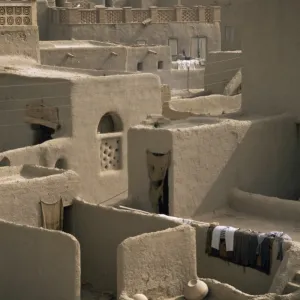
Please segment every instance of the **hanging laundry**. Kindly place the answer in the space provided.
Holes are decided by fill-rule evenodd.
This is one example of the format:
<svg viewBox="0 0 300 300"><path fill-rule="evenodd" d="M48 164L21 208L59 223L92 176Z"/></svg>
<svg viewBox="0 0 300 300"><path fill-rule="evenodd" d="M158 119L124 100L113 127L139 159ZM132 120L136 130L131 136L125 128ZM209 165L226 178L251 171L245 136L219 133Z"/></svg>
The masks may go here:
<svg viewBox="0 0 300 300"><path fill-rule="evenodd" d="M221 239L225 239L226 251L233 251L234 232L238 229L233 227L227 226L217 226L214 230L212 236L212 248L219 250L220 241Z"/></svg>
<svg viewBox="0 0 300 300"><path fill-rule="evenodd" d="M257 259L256 251L258 243L257 238L257 233L250 230L244 230L240 229L236 231L235 230L234 243L234 255L233 261L237 264L254 268L256 267L256 263Z"/></svg>
<svg viewBox="0 0 300 300"><path fill-rule="evenodd" d="M226 226L216 226L213 231L212 234L212 236L211 247L215 249L219 250L221 234L222 230L226 229L228 227Z"/></svg>
<svg viewBox="0 0 300 300"><path fill-rule="evenodd" d="M238 228L231 227L227 227L225 230L225 237L226 247L226 251L233 251L234 247L234 235L236 230L238 230Z"/></svg>
<svg viewBox="0 0 300 300"><path fill-rule="evenodd" d="M41 200L40 202L42 214L42 224L43 228L47 229L56 230L62 230L63 226L63 208L64 210L62 198L61 200L61 197L59 200L53 203L47 203Z"/></svg>
<svg viewBox="0 0 300 300"><path fill-rule="evenodd" d="M258 240L257 254L259 255L261 252L262 245L263 241L267 238L274 238L277 243L278 247L277 260L281 260L282 262L283 256L283 242L286 240L292 240L291 237L283 232L271 231L273 232L266 233L262 233L258 234L257 238Z"/></svg>

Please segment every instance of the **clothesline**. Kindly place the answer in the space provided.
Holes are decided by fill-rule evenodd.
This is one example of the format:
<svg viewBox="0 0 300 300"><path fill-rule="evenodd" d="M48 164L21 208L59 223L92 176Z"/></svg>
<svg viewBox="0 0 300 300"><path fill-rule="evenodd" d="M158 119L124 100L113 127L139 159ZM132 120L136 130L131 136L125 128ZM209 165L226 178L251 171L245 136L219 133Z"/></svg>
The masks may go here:
<svg viewBox="0 0 300 300"><path fill-rule="evenodd" d="M190 60L177 60L174 64L178 66L178 70L188 70L186 69L195 70L196 68L196 66L203 65L204 65L205 60L203 59L194 59Z"/></svg>
<svg viewBox="0 0 300 300"><path fill-rule="evenodd" d="M272 262L272 250L274 242L277 243L278 250L277 255L277 260L283 260L283 245L284 241L291 240L291 237L284 233L275 231L265 233L257 232L250 230L243 230L238 228L227 226L220 226L211 224L207 231L206 252L208 255L220 258L239 265L256 269L269 275Z"/></svg>

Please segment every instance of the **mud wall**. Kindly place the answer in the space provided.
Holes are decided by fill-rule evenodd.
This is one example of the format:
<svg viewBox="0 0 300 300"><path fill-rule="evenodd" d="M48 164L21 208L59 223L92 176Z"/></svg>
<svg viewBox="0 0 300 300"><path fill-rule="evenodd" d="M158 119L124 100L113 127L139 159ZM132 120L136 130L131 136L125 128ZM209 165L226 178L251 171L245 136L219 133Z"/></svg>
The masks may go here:
<svg viewBox="0 0 300 300"><path fill-rule="evenodd" d="M55 203L62 197L64 205L70 205L74 197L76 197L78 193L79 181L78 175L72 171L63 172L41 168L41 170L45 170L44 174L39 174L39 168L28 166L21 167L6 167L0 168L0 204L1 202L0 218L6 221L13 222L24 225L37 226L37 227L42 226L42 222L40 201L42 200L48 203Z"/></svg>
<svg viewBox="0 0 300 300"><path fill-rule="evenodd" d="M161 100L160 81L158 77L152 74L135 74L123 76L121 75L90 78L87 80L80 80L74 84L72 101L73 125L73 139L69 162L70 168L78 173L81 178L81 185L83 198L87 201L98 203L107 202L109 198L121 196L126 198L128 189L127 158L128 149L127 142L127 132L130 126L138 124L145 119L148 114L157 114L161 113ZM103 116L108 113L113 119L115 128L113 132L103 133L99 132L99 125ZM106 164L107 161L110 165Z"/></svg>
<svg viewBox="0 0 300 300"><path fill-rule="evenodd" d="M31 128L30 124L24 122L26 111L26 105L31 104L39 104L43 103L46 106L57 107L59 111L59 119L61 124L61 128L58 133L65 136L70 136L71 132L71 126L70 83L64 79L37 78L33 78L9 74L5 74L1 77L0 92L0 133L1 137L0 144L0 152L33 145L35 140L35 131Z"/></svg>
<svg viewBox="0 0 300 300"><path fill-rule="evenodd" d="M178 40L178 53L184 49L187 55L190 55L190 38L197 36L203 36L207 37L207 51L221 51L221 39L220 26L218 23L214 24L210 24L194 22L190 23L186 22L179 23L171 22L172 23L151 24L143 27L139 24L130 23L124 24L98 24L60 25L50 24L49 27L49 40L69 40L73 39L80 40L93 40L106 42L109 41L115 43L135 44L139 40L145 40L148 45L168 45L169 38L174 38Z"/></svg>
<svg viewBox="0 0 300 300"><path fill-rule="evenodd" d="M281 220L297 221L299 217L300 211L300 202L286 199L282 199L274 197L270 197L258 194L249 193L242 191L238 189L233 189L228 198L228 202L229 206L238 211L244 212L250 215L253 214L265 218ZM276 209L268 209L271 207L276 207Z"/></svg>
<svg viewBox="0 0 300 300"><path fill-rule="evenodd" d="M205 71L204 80L205 90L210 91L214 94L224 94L224 89L228 83L234 76L242 66L242 60L241 62L242 52L240 51L224 51L220 52L210 52L207 59Z"/></svg>
<svg viewBox="0 0 300 300"><path fill-rule="evenodd" d="M156 232L170 228L177 227L181 223L154 215L121 210L108 207L94 205L75 200L73 206L70 207L65 219L66 230L75 236L79 241L81 248L82 270L82 281L92 284L95 289L116 292L117 286L117 250L119 245L128 238L135 237L134 241L140 240L138 236L145 233ZM199 277L204 278L212 278L232 285L246 293L255 294L267 293L278 268L280 262L276 260L277 252L276 246L273 249L273 265L269 276L255 270L228 263L218 258L208 257L205 253L206 234L209 224L205 223L193 222L192 225L196 230L196 239L197 271ZM149 267L154 259L152 254L147 257L146 263ZM167 250L176 252L176 247L180 247L185 244L182 242ZM119 292L123 289L125 283L121 281L119 287ZM139 272L145 271L143 268ZM122 276L127 272L125 267L125 272ZM186 251L192 255L190 251Z"/></svg>
<svg viewBox="0 0 300 300"><path fill-rule="evenodd" d="M131 297L137 293L143 293L149 298L154 298L156 299L160 297L167 298L175 297L183 294L184 286L191 280L197 278L196 255L196 246L195 229L189 226L183 225L175 228L153 233L148 233L133 237L128 238L119 245L117 254L118 282L118 295L124 292Z"/></svg>
<svg viewBox="0 0 300 300"><path fill-rule="evenodd" d="M28 26L6 26L1 27L0 32L0 55L8 55L12 56L17 55L33 58L34 60L39 61L40 59L39 46L39 35L37 26Z"/></svg>
<svg viewBox="0 0 300 300"><path fill-rule="evenodd" d="M130 151L129 156L129 193L143 209L147 209L149 204L148 195L149 183L146 160L146 149L160 154L172 150L172 161L169 173L169 193L170 213L176 216L190 217L217 209L227 203L227 196L233 187L238 187L244 191L288 199L293 199L299 192L298 181L298 157L297 130L294 117L278 116L270 118L257 118L241 120L227 120L214 124L206 124L205 117L201 126L194 126L198 124L187 120L180 128L180 123L169 129L155 129L138 127L130 129L128 134Z"/></svg>
<svg viewBox="0 0 300 300"><path fill-rule="evenodd" d="M0 289L0 299L25 299L38 300L69 299L80 300L80 251L79 244L74 237L64 233L55 231L51 231L8 223L0 220L0 232L2 243L0 251L1 270L0 271L1 284Z"/></svg>
<svg viewBox="0 0 300 300"><path fill-rule="evenodd" d="M232 96L214 95L209 96L204 96L195 98L179 99L175 99L169 102L170 108L171 108L177 111L184 112L193 112L191 113L210 115L214 116L221 115L224 113L230 113L235 112L239 110L241 106L241 95ZM173 119L172 113L169 110L167 111L172 114L163 116Z"/></svg>
<svg viewBox="0 0 300 300"><path fill-rule="evenodd" d="M173 89L185 89L183 90L192 89L203 89L204 87L204 69L199 69L187 71L185 70L170 69L172 70L170 72L166 72L162 71L157 72L157 75L159 75L163 84L167 84Z"/></svg>
<svg viewBox="0 0 300 300"><path fill-rule="evenodd" d="M300 37L298 34L300 25L297 21L300 2L296 0L283 1L277 0L267 0L262 2L258 0L250 1L246 1L243 17L244 22L242 27L243 41L243 62L244 66L243 73L243 110L250 114L256 114L269 115L277 113L288 112L299 117L300 113L299 100L298 74L299 70L298 55L300 48ZM261 24L264 24L264 30L261 32ZM274 61L280 61L280 65L274 64ZM278 21L274 22L276 16L278 16ZM266 16L264 12L269 12Z"/></svg>
<svg viewBox="0 0 300 300"><path fill-rule="evenodd" d="M108 291L117 292L117 248L125 239L145 233L155 232L179 225L172 221L159 218L116 209L110 207L98 206L81 202L75 200L65 220L69 220L69 224L66 223L66 229L78 239L81 247L82 277L82 281L92 284L95 289L102 291Z"/></svg>

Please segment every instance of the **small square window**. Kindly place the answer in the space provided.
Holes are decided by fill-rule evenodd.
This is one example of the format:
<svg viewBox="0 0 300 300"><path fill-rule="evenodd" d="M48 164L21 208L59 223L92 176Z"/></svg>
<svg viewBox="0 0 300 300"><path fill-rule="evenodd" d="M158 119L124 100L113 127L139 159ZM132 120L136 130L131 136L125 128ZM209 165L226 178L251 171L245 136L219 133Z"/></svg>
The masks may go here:
<svg viewBox="0 0 300 300"><path fill-rule="evenodd" d="M143 63L142 62L138 62L137 65L137 71L142 71L143 69Z"/></svg>
<svg viewBox="0 0 300 300"><path fill-rule="evenodd" d="M163 61L158 61L158 69L163 69Z"/></svg>

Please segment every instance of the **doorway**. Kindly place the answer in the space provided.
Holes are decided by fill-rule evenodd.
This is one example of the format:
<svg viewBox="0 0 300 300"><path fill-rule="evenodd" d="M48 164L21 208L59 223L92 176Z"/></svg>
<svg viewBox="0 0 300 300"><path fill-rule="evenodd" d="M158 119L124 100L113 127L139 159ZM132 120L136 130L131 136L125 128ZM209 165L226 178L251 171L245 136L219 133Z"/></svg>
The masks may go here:
<svg viewBox="0 0 300 300"><path fill-rule="evenodd" d="M163 185L163 190L161 198L159 200L159 214L162 214L169 215L169 188L168 175L169 171L167 168L166 174L164 178Z"/></svg>
<svg viewBox="0 0 300 300"><path fill-rule="evenodd" d="M112 7L113 5L112 0L105 0L105 6L108 7Z"/></svg>
<svg viewBox="0 0 300 300"><path fill-rule="evenodd" d="M33 138L33 145L36 145L41 144L49 140L51 140L53 139L52 134L56 133L55 132L55 130L46 126L34 124L32 124L31 127L34 133Z"/></svg>
<svg viewBox="0 0 300 300"><path fill-rule="evenodd" d="M168 173L169 175L170 156L170 152L162 154L163 153L154 153L147 151L147 158L148 176L150 180L149 197L150 202L153 209L155 213L169 215L169 178Z"/></svg>

